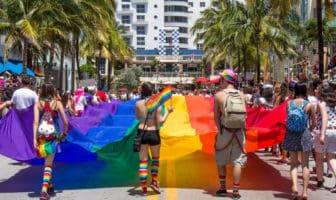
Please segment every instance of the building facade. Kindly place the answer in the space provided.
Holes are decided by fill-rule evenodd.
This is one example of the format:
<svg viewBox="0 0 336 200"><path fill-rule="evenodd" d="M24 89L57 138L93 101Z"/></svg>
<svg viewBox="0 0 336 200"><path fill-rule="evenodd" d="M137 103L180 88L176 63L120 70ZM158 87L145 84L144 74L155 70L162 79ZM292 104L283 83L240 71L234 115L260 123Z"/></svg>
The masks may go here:
<svg viewBox="0 0 336 200"><path fill-rule="evenodd" d="M157 0L153 1L147 0L117 0L117 6L116 15L117 19L122 25L126 42L135 49L135 55L130 64L143 67L145 72L145 76L140 78L144 81L150 81L156 83L173 83L178 82L191 83L194 77L201 76L202 74L198 67L203 58L202 43L194 43L195 37L190 30L197 19L201 16L201 12L210 6L212 0ZM158 61L160 70L153 69L152 64L153 60Z"/></svg>

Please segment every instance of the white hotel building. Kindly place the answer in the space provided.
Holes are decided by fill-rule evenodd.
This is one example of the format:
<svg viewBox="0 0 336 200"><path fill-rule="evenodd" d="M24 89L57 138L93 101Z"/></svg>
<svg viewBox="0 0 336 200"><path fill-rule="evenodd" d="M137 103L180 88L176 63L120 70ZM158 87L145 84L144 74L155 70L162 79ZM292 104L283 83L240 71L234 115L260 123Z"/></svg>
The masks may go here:
<svg viewBox="0 0 336 200"><path fill-rule="evenodd" d="M195 36L189 31L195 22L200 16L202 11L210 6L211 0L117 0L117 9L116 13L117 19L123 26L125 33L126 42L135 49L135 56L130 64L132 65L143 66L146 73L144 77L141 77L142 81L150 81L156 83L191 83L194 78L202 75L197 65L201 63L203 54L201 43L194 43ZM160 60L161 66L159 74L150 65L154 59Z"/></svg>

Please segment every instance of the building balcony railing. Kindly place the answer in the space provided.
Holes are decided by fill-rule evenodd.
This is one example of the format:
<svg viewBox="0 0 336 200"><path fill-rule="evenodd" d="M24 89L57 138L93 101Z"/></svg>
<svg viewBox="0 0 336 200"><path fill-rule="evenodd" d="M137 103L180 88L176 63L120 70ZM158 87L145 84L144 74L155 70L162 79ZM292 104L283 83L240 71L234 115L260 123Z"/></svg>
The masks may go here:
<svg viewBox="0 0 336 200"><path fill-rule="evenodd" d="M132 0L132 3L136 4L143 3L148 3L148 0Z"/></svg>
<svg viewBox="0 0 336 200"><path fill-rule="evenodd" d="M135 25L147 25L148 23L148 21L144 20L137 20L132 23Z"/></svg>
<svg viewBox="0 0 336 200"><path fill-rule="evenodd" d="M140 78L141 81L148 81L155 84L168 84L172 85L177 84L192 84L195 78L203 76L201 72L185 72L181 73L175 72L145 72Z"/></svg>

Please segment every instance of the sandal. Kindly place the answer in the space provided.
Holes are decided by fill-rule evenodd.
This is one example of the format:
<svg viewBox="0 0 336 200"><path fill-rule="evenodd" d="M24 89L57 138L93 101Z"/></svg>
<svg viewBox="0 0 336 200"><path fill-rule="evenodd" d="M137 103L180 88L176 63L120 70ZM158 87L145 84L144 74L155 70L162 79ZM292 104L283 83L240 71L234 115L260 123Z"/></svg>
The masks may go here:
<svg viewBox="0 0 336 200"><path fill-rule="evenodd" d="M293 191L291 195L292 195L292 200L300 200L299 194L298 191Z"/></svg>
<svg viewBox="0 0 336 200"><path fill-rule="evenodd" d="M331 194L332 193L336 193L336 184L334 187L330 189Z"/></svg>

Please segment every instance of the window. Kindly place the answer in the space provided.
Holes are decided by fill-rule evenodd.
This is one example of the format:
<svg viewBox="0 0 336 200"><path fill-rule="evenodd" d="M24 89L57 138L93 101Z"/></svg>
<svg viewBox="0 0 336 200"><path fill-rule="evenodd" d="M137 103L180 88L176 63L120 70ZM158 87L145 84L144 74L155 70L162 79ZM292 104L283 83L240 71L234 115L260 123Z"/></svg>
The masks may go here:
<svg viewBox="0 0 336 200"><path fill-rule="evenodd" d="M136 4L136 9L137 13L145 13L145 5L143 4L138 4L137 6Z"/></svg>
<svg viewBox="0 0 336 200"><path fill-rule="evenodd" d="M157 30L159 28L156 26L154 26L154 29Z"/></svg>
<svg viewBox="0 0 336 200"><path fill-rule="evenodd" d="M191 7L193 7L193 2L188 2L188 5Z"/></svg>
<svg viewBox="0 0 336 200"><path fill-rule="evenodd" d="M130 10L130 5L126 4L124 4L123 3L122 8L123 11Z"/></svg>
<svg viewBox="0 0 336 200"><path fill-rule="evenodd" d="M145 35L146 33L145 27L143 26L137 26L136 29L136 33L139 35Z"/></svg>
<svg viewBox="0 0 336 200"><path fill-rule="evenodd" d="M145 16L143 15L137 15L137 21L145 21Z"/></svg>
<svg viewBox="0 0 336 200"><path fill-rule="evenodd" d="M124 40L128 45L131 45L131 38L129 37L125 37Z"/></svg>
<svg viewBox="0 0 336 200"><path fill-rule="evenodd" d="M154 6L154 8L157 8L158 7L156 3Z"/></svg>
<svg viewBox="0 0 336 200"><path fill-rule="evenodd" d="M205 7L206 6L205 2L200 2L200 7Z"/></svg>
<svg viewBox="0 0 336 200"><path fill-rule="evenodd" d="M179 27L179 32L182 33L188 33L188 28L184 27Z"/></svg>
<svg viewBox="0 0 336 200"><path fill-rule="evenodd" d="M198 50L202 50L202 44L197 44L197 48Z"/></svg>
<svg viewBox="0 0 336 200"><path fill-rule="evenodd" d="M129 32L130 30L130 26L122 26L123 33L124 32Z"/></svg>
<svg viewBox="0 0 336 200"><path fill-rule="evenodd" d="M157 19L159 17L156 15L155 14L154 19Z"/></svg>
<svg viewBox="0 0 336 200"><path fill-rule="evenodd" d="M158 38L156 37L154 37L155 42Z"/></svg>
<svg viewBox="0 0 336 200"><path fill-rule="evenodd" d="M122 2L130 2L130 0L122 0Z"/></svg>
<svg viewBox="0 0 336 200"><path fill-rule="evenodd" d="M131 16L124 15L120 18L123 18L121 20L123 24L130 24L130 20L131 22L130 17Z"/></svg>
<svg viewBox="0 0 336 200"><path fill-rule="evenodd" d="M182 44L188 44L188 38L179 38L179 43Z"/></svg>
<svg viewBox="0 0 336 200"><path fill-rule="evenodd" d="M143 45L141 46L145 45L145 37L137 37L137 45Z"/></svg>

